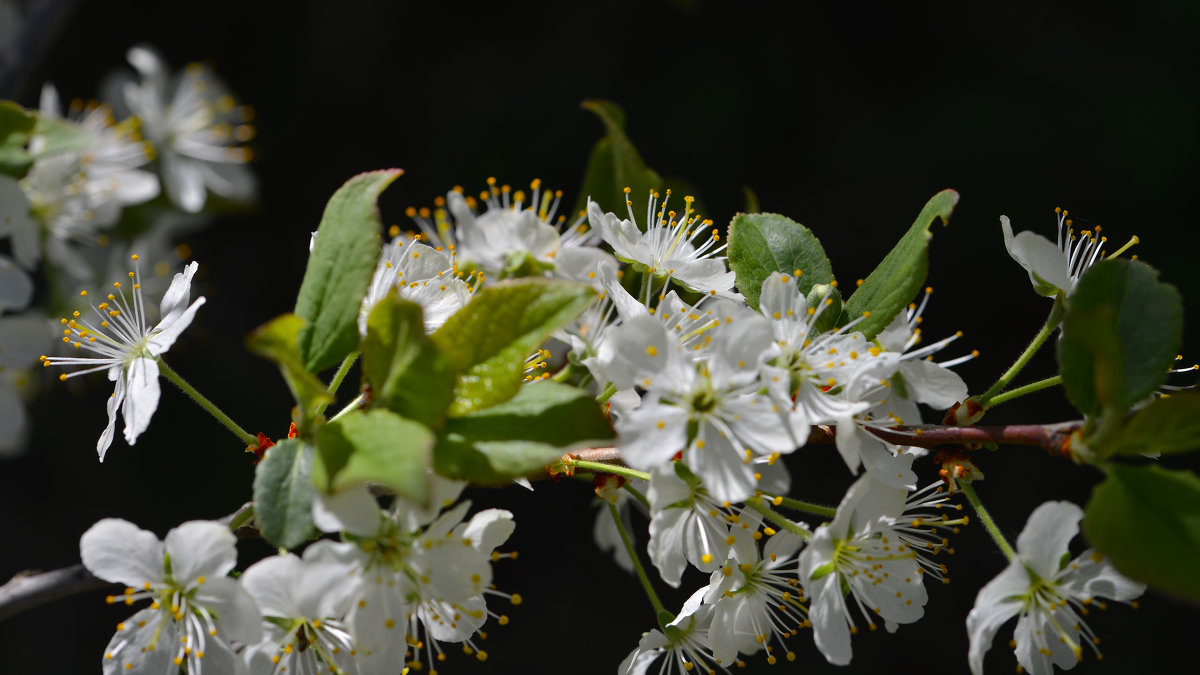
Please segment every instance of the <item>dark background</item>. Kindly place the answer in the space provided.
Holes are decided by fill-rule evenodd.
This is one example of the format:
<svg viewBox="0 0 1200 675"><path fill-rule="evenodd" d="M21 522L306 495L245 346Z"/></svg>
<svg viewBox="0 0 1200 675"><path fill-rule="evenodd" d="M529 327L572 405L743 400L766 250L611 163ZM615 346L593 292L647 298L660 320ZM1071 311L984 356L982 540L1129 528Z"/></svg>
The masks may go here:
<svg viewBox="0 0 1200 675"><path fill-rule="evenodd" d="M1188 317L1200 310L1192 191L1197 173L1197 5L1182 2L983 4L927 3L901 9L860 2L832 8L680 1L635 3L530 3L476 7L388 2L62 2L46 50L5 83L5 95L34 108L42 81L53 81L65 99L96 96L96 84L139 41L157 46L174 67L205 59L255 111L261 200L251 212L224 217L187 240L202 268L192 292L209 300L169 356L173 367L250 429L278 437L285 432L291 400L273 367L246 354L240 340L254 327L291 308L323 204L344 180L363 170L400 166L408 171L381 200L385 223L404 224L403 207L426 205L455 183L477 191L488 176L520 186L536 176L574 201L588 152L603 128L579 101L606 97L625 107L629 134L650 166L693 184L713 220L724 223L743 206L742 186L754 188L765 210L783 213L815 230L845 284L868 274L932 194L951 186L963 196L948 228L937 227L932 245L927 336L967 333L946 355L979 348L981 358L958 369L976 393L989 385L1039 327L1051 302L1032 293L1024 271L1004 253L997 216L1053 238L1055 205L1097 224L1117 243L1136 233L1144 241L1135 251L1182 291ZM110 385L99 378L79 390L49 386L38 406L34 447L25 457L0 465L0 576L76 563L78 536L101 516L125 517L160 535L186 519L223 517L248 497L253 466L236 441L167 384L155 421L134 448L117 439L102 465L93 453ZM453 655L441 672L611 672L655 620L637 585L594 547L587 485L541 483L532 495L519 488L474 494L477 505L500 505L516 513L518 560L496 564L496 585L526 598L508 627L488 626L488 663ZM949 586L932 588L925 619L889 635L862 634L854 640L856 668L965 672L965 616L979 587L1001 570L1005 561L978 526L955 538ZM107 608L100 591L51 604L6 621L0 633L0 673L94 673L121 610ZM1136 611L1120 605L1090 617L1106 658L1087 656L1080 673L1164 668L1190 638L1197 610L1151 592ZM1013 540L1036 505L1060 497L1083 504L1100 473L1013 446L979 459L987 478L977 489ZM790 458L797 497L835 503L852 479L831 446L805 448ZM1060 391L1051 390L996 409L988 422L1052 422L1073 417ZM804 632L789 644L801 657L787 672L832 672ZM988 672L1012 672L1011 622L995 640ZM1017 383L1054 373L1048 352ZM252 542L241 547L245 565L270 551ZM1184 359L1200 359L1195 332L1185 335ZM935 478L932 464L916 465L923 481Z"/></svg>

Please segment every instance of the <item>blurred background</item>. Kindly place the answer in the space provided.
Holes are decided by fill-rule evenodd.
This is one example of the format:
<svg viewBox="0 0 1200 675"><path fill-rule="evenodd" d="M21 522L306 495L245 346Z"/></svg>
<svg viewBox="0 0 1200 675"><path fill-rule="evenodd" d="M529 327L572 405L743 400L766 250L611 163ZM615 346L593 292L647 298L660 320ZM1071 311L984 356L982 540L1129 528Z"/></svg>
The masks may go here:
<svg viewBox="0 0 1200 675"><path fill-rule="evenodd" d="M536 177L574 202L589 152L604 130L581 100L607 98L625 108L628 134L650 167L688 182L719 226L745 207L744 186L754 190L763 210L785 214L816 232L844 285L870 273L933 193L952 187L963 196L948 227L936 226L930 252L932 296L923 327L930 339L964 331L947 358L979 348L981 357L957 369L976 393L992 383L1041 325L1050 307L1003 249L998 215L1053 239L1057 205L1121 243L1138 234L1137 254L1183 292L1186 317L1200 316L1194 193L1200 158L1197 31L1200 5L1183 2L922 3L902 8L884 3L724 3L699 0L470 6L452 3L363 2L46 2L18 2L0 21L0 53L6 54L0 96L36 109L41 85L53 81L64 99L98 97L98 84L139 42L156 46L174 69L203 60L256 112L253 147L261 194L255 207L229 212L183 240L201 266L192 292L209 300L168 358L174 368L250 430L285 435L291 398L273 366L246 353L241 341L255 326L291 309L325 200L349 177L364 170L401 166L407 172L380 201L385 223L408 227L404 207L429 205L454 184L478 192L488 176L521 187ZM161 535L184 520L225 516L247 499L254 466L235 439L166 383L154 422L133 448L118 438L102 465L93 452L111 386L100 377L68 387L48 380L35 407L29 452L0 463L0 580L24 569L50 569L78 563L78 536L100 517L123 517ZM655 619L637 584L594 546L589 484L545 481L532 494L517 487L471 493L478 507L500 506L516 513L519 559L496 564L496 585L526 598L507 627L488 626L488 662L452 655L442 673L612 672ZM925 619L891 634L860 634L854 641L856 669L966 671L965 617L978 590L1006 564L980 527L971 526L953 541L949 586L931 588ZM107 607L99 591L50 604L5 622L0 633L0 673L97 673L103 648L125 611ZM1117 604L1090 617L1105 659L1088 654L1079 672L1111 673L1167 667L1200 613L1168 597L1148 592L1137 611ZM1036 505L1054 498L1083 504L1100 474L1028 448L1008 447L978 458L987 479L977 490L1012 540ZM789 458L797 497L834 504L853 479L831 446L805 448ZM1060 391L1052 389L997 408L987 422L1054 422L1075 417ZM777 669L833 673L804 631L790 643L800 659ZM1011 624L997 635L988 672L1012 672ZM1017 381L1024 384L1055 372L1050 349ZM1200 361L1200 339L1185 326L1184 359ZM704 580L696 574L666 604L677 607ZM271 552L265 544L242 543L245 564ZM916 465L924 483L937 477L929 462ZM749 667L767 670L761 655Z"/></svg>

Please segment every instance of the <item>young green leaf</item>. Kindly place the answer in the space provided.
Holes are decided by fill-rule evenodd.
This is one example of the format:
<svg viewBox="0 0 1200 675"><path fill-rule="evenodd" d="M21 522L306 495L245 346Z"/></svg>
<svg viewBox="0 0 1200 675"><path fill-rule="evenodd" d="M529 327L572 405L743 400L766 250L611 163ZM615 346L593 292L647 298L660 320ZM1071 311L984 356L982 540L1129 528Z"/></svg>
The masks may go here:
<svg viewBox="0 0 1200 675"><path fill-rule="evenodd" d="M306 323L303 319L293 314L284 314L263 325L246 337L245 345L250 351L275 363L279 368L300 410L301 428L306 431L310 425L313 413L319 405L326 404L332 400L325 385L314 375L306 370L299 352L298 337Z"/></svg>
<svg viewBox="0 0 1200 675"><path fill-rule="evenodd" d="M36 115L9 101L0 101L0 173L19 178L24 176L33 161L33 157L28 154L26 146L37 121Z"/></svg>
<svg viewBox="0 0 1200 675"><path fill-rule="evenodd" d="M630 187L630 199L645 200L651 190L662 191L663 181L657 173L647 167L634 146L624 132L625 117L619 106L609 101L597 100L587 100L582 103L582 107L595 113L602 121L606 129L606 136L596 143L589 160L575 208L576 213L586 210L588 197L598 202L606 211L620 211L615 205L626 200L624 188Z"/></svg>
<svg viewBox="0 0 1200 675"><path fill-rule="evenodd" d="M1084 414L1095 415L1106 409L1113 418L1123 417L1131 405L1151 395L1164 381L1182 340L1182 301L1175 288L1158 280L1158 272L1144 263L1118 259L1097 263L1080 279L1070 300L1057 350L1064 388L1070 401Z"/></svg>
<svg viewBox="0 0 1200 675"><path fill-rule="evenodd" d="M728 256L730 268L736 273L738 288L752 309L757 309L762 282L774 272L793 275L802 294L807 294L814 284L829 284L834 278L830 263L817 237L806 227L781 215L768 213L737 214L730 223Z"/></svg>
<svg viewBox="0 0 1200 675"><path fill-rule="evenodd" d="M422 504L428 500L428 469L431 463L431 451L435 441L434 434L425 426L384 409L375 409L366 411L353 411L319 428L316 435L317 449L312 481L323 491L334 492L363 483L381 483L400 495Z"/></svg>
<svg viewBox="0 0 1200 675"><path fill-rule="evenodd" d="M33 133L41 139L37 157L45 156L84 149L93 142L93 137L77 124L64 119L42 115L38 115L37 120ZM129 124L128 121L121 124Z"/></svg>
<svg viewBox="0 0 1200 675"><path fill-rule="evenodd" d="M552 382L540 382L522 387L520 392L508 401L462 417L449 420L434 451L435 468L439 474L478 483L506 483L518 477L537 475L570 448L607 442L616 435L592 395L580 389Z"/></svg>
<svg viewBox="0 0 1200 675"><path fill-rule="evenodd" d="M1143 467L1112 465L1105 481L1096 487L1087 506L1083 526L1084 534L1094 548L1108 557L1120 572L1160 590L1200 602L1200 577L1196 573L1196 565L1200 557L1200 480L1192 472L1170 471L1154 465Z"/></svg>
<svg viewBox="0 0 1200 675"><path fill-rule="evenodd" d="M928 243L932 236L931 227L936 217L946 224L959 198L957 191L946 189L936 194L927 202L908 231L848 299L842 317L844 323L870 312L869 316L856 325L855 329L871 339L890 324L893 318L910 303L920 290L926 277L928 265Z"/></svg>
<svg viewBox="0 0 1200 675"><path fill-rule="evenodd" d="M299 350L305 366L310 372L318 372L335 364L357 348L359 337L356 322L362 300L367 292L380 251L380 220L376 205L379 194L403 172L399 168L365 173L353 177L336 192L328 203L321 221L298 296L294 313L308 322L299 335Z"/></svg>
<svg viewBox="0 0 1200 675"><path fill-rule="evenodd" d="M309 444L298 439L286 439L269 449L257 466L253 487L254 504L260 530L265 538L274 545L292 549L308 539L313 530L312 507L314 488L312 480L313 450Z"/></svg>
<svg viewBox="0 0 1200 675"><path fill-rule="evenodd" d="M440 425L447 409L453 400L456 371L448 358L440 352L426 334L420 305L400 299L393 290L371 310L367 325L367 334L362 346L362 364L364 380L371 386L373 404L387 408L400 415L434 428Z"/></svg>
<svg viewBox="0 0 1200 675"><path fill-rule="evenodd" d="M1119 455L1142 455L1153 456L1178 453L1200 449L1200 394L1183 392L1167 397L1159 398L1135 413L1114 435L1104 439L1097 448L1104 456Z"/></svg>
<svg viewBox="0 0 1200 675"><path fill-rule="evenodd" d="M455 386L454 400L448 412L452 418L504 402L517 394L524 379L524 361L542 344L552 331L578 316L595 298L592 288L577 283L530 278L501 282L477 292L472 301L449 318L445 324L431 336L433 342L461 374Z"/></svg>

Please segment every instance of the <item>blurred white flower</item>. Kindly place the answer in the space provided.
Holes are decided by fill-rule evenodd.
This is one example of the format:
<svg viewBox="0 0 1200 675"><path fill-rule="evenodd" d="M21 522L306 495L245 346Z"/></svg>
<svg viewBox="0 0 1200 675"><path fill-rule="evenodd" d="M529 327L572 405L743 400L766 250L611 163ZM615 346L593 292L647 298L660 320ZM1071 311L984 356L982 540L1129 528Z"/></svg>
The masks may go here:
<svg viewBox="0 0 1200 675"><path fill-rule="evenodd" d="M244 165L253 157L250 149L241 145L254 137L255 129L249 123L254 113L249 106L237 105L223 83L202 64L190 63L181 74L169 77L164 59L149 46L134 46L126 55L140 76L140 81L124 81L121 90L125 103L140 121L142 131L157 151L167 195L179 208L192 213L201 211L207 199L207 191L235 201L253 200L256 190L256 176Z"/></svg>

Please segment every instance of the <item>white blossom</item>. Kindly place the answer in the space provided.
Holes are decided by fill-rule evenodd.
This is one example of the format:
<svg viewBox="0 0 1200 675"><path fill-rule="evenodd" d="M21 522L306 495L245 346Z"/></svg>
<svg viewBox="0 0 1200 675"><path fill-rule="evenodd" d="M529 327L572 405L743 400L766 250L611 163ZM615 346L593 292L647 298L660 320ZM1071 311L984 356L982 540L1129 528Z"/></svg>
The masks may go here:
<svg viewBox="0 0 1200 675"><path fill-rule="evenodd" d="M1071 295L1078 281L1103 254L1102 248L1107 241L1105 237L1100 236L1098 227L1094 230L1083 230L1076 234L1065 210L1056 207L1058 227L1057 245L1042 236L1027 230L1014 236L1008 216L1000 216L1005 246L1010 256L1026 269L1036 292L1042 296L1053 297L1060 293ZM1128 245L1138 243L1135 236Z"/></svg>
<svg viewBox="0 0 1200 675"><path fill-rule="evenodd" d="M114 290L105 301L90 305L97 320L89 320L76 311L71 318L62 318L63 342L76 350L86 349L97 356L42 356L43 365L80 365L83 369L61 374L60 380L106 369L110 381L114 381L115 389L107 404L109 422L96 445L101 462L113 438L117 409L125 420L124 437L131 446L148 426L160 398L158 356L166 352L190 322L205 300L202 296L189 305L191 280L199 265L194 262L176 275L161 302L159 322L151 327L147 316L148 312L141 290L137 264L138 256L133 254L134 271L129 273L129 283L114 282Z"/></svg>
<svg viewBox="0 0 1200 675"><path fill-rule="evenodd" d="M690 289L740 300L741 296L733 290L735 275L726 268L726 257L720 254L726 247L720 240L711 220L701 219L692 208L693 198L685 195L683 212L668 211L666 206L672 193L668 189L660 205L658 193L651 192L648 199L645 231L640 228L630 200L626 202L629 219L623 219L611 212L605 213L596 202L589 200L587 209L590 224L613 249L619 259L644 265L653 276L676 280Z"/></svg>
<svg viewBox="0 0 1200 675"><path fill-rule="evenodd" d="M190 521L170 530L164 541L124 520L108 518L93 525L80 539L81 560L87 569L101 579L127 585L124 594L108 597L108 603L130 605L142 599L151 599L151 605L118 624L116 633L105 650L102 664L104 674L159 675L181 669L192 675L205 671L222 675L246 672L240 658L233 653L232 642L255 644L262 638L258 606L238 582L226 575L236 566L236 539L227 526L207 521Z"/></svg>
<svg viewBox="0 0 1200 675"><path fill-rule="evenodd" d="M974 675L982 675L984 656L1000 626L1014 616L1019 616L1014 633L1016 659L1022 668L1033 675L1051 675L1054 666L1069 670L1083 658L1083 644L1087 644L1098 654L1098 637L1082 618L1098 597L1130 603L1144 592L1145 585L1120 575L1101 554L1088 550L1069 561L1068 546L1077 533L1083 511L1069 502L1045 502L1034 510L1018 538L1016 554L1004 571L981 589L967 618L970 668Z"/></svg>

